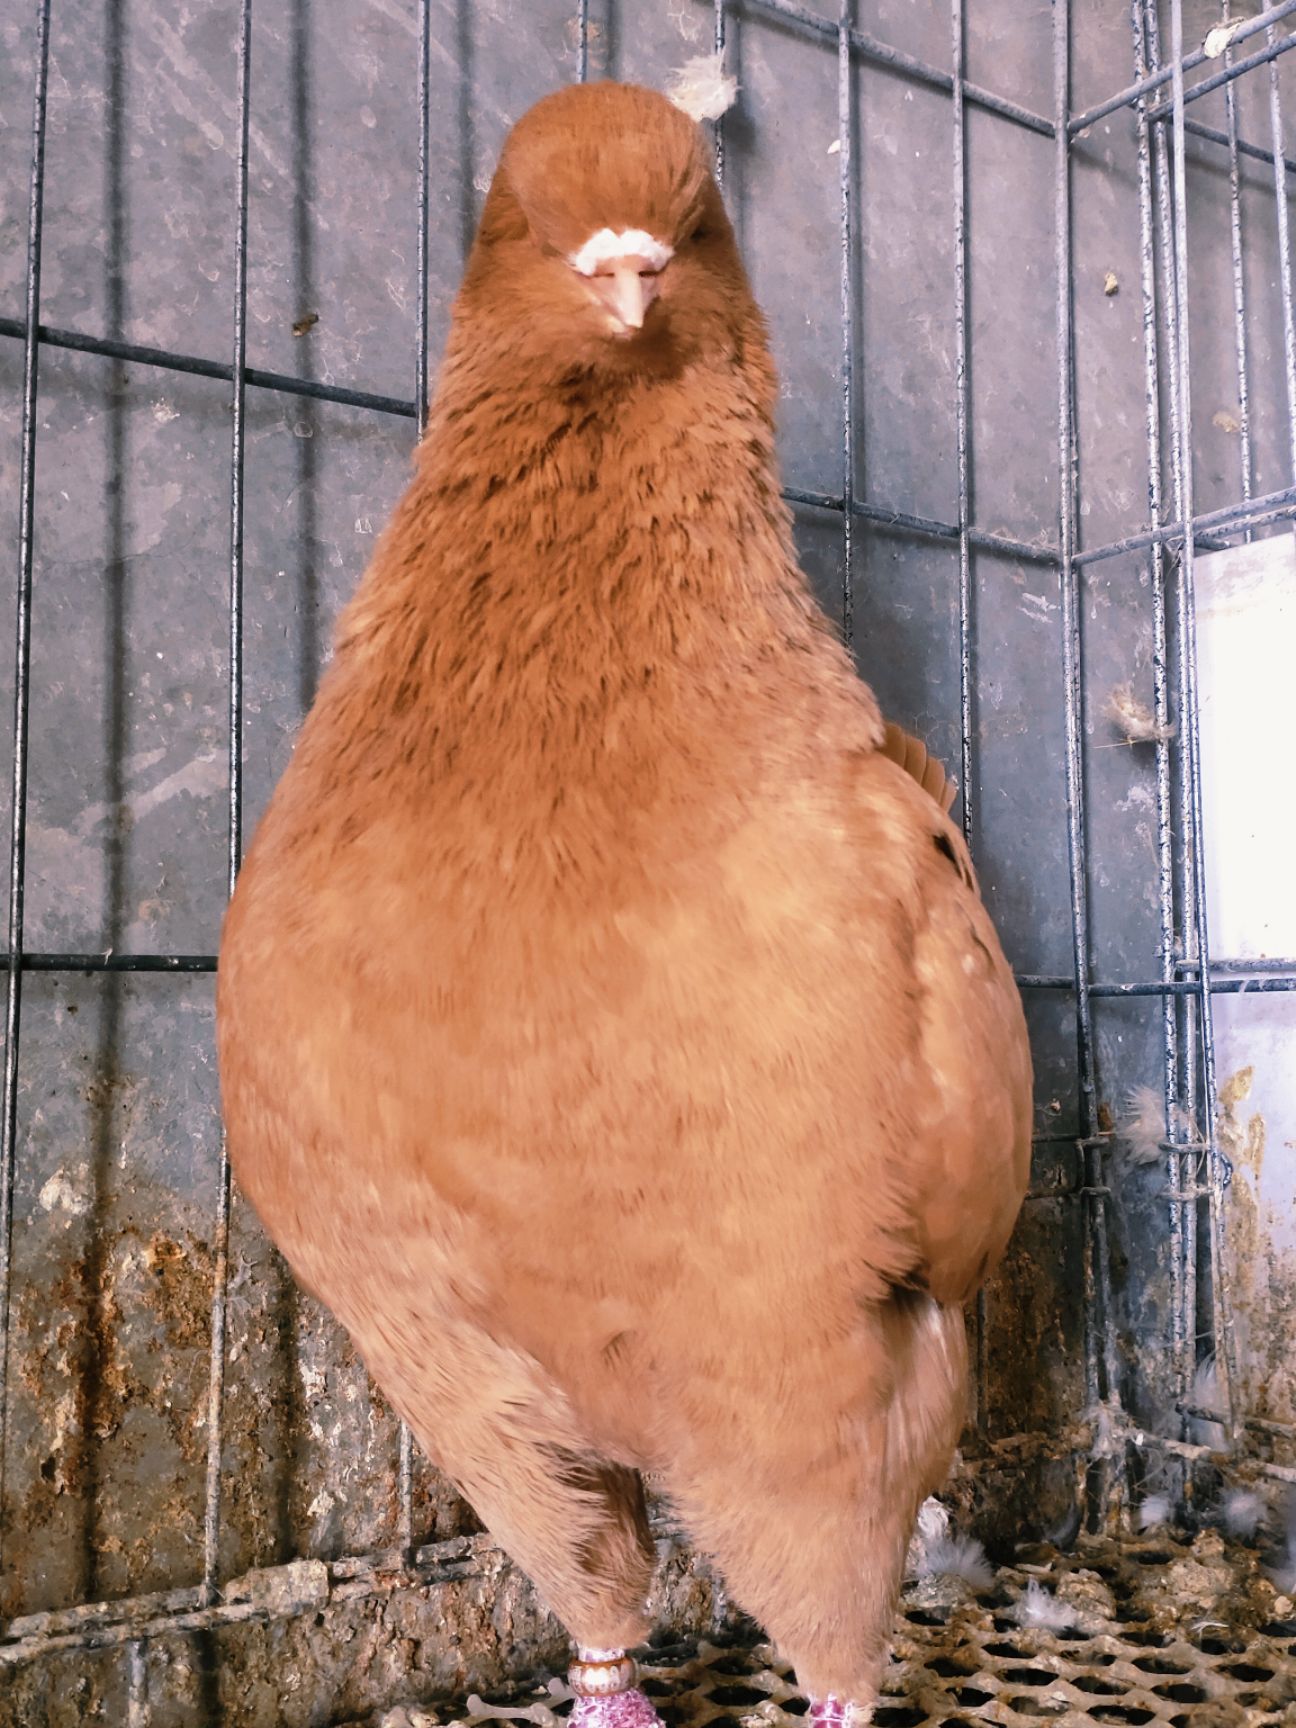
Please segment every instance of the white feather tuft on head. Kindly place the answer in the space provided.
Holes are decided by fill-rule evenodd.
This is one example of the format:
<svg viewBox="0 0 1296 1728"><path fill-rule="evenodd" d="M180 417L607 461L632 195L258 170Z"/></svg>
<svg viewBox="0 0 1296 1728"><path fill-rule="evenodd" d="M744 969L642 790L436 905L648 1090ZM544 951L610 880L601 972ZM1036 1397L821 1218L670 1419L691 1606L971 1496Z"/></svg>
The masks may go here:
<svg viewBox="0 0 1296 1728"><path fill-rule="evenodd" d="M568 256L567 263L580 274L590 276L596 274L601 266L613 264L628 258L642 259L652 270L661 271L673 255L673 248L640 229L616 231L605 227L590 235L579 250Z"/></svg>
<svg viewBox="0 0 1296 1728"><path fill-rule="evenodd" d="M673 74L664 91L671 102L696 121L717 120L733 105L738 89L737 78L724 72L722 52L691 58Z"/></svg>

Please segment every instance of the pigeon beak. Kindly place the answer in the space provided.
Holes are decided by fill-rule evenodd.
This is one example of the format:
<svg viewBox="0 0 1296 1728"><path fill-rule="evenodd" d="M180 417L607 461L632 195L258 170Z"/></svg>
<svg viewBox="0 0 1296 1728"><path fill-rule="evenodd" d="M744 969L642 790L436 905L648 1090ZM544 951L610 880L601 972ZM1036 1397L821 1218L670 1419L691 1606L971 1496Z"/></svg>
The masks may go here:
<svg viewBox="0 0 1296 1728"><path fill-rule="evenodd" d="M590 288L609 313L616 334L626 334L642 328L647 310L659 292L659 274L646 268L646 261L632 257L615 260L608 270L588 279Z"/></svg>

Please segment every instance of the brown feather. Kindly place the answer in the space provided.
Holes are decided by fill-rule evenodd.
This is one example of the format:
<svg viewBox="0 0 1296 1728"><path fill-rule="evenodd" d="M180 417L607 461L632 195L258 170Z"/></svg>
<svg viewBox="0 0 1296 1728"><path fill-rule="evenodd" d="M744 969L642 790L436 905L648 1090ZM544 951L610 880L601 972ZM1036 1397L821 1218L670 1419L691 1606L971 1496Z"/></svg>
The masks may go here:
<svg viewBox="0 0 1296 1728"><path fill-rule="evenodd" d="M915 1506L945 1472L964 1414L963 1302L1003 1249L1025 1187L1031 1074L1020 1005L958 834L926 786L886 757L881 717L798 571L775 464L769 351L697 127L652 93L601 83L545 99L507 141L465 277L417 470L338 629L335 657L248 856L226 921L218 983L219 1050L230 1151L239 1180L300 1279L337 1312L395 1405L582 1643L610 1647L642 1637L651 1553L635 1471L658 1470L703 1545L814 1691L873 1697ZM601 226L644 226L676 249L642 334L616 342L560 254Z"/></svg>
<svg viewBox="0 0 1296 1728"><path fill-rule="evenodd" d="M948 777L942 764L929 753L924 743L892 722L887 722L881 752L903 768L933 799L943 812L949 812L957 795L957 783Z"/></svg>

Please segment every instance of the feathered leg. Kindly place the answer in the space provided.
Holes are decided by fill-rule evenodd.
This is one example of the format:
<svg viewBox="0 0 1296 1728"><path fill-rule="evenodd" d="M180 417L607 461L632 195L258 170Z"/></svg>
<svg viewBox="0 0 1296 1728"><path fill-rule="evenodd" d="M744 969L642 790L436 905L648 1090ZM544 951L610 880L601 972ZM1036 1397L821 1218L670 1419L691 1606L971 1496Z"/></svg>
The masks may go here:
<svg viewBox="0 0 1296 1728"><path fill-rule="evenodd" d="M465 1327L456 1333L441 1331L419 1352L366 1351L372 1372L432 1459L455 1484L501 1547L531 1579L543 1601L570 1632L578 1652L569 1677L578 1698L571 1721L583 1728L660 1728L653 1707L635 1685L637 1670L624 1651L644 1641L650 1628L645 1606L655 1558L639 1473L597 1455L562 1392L531 1359Z"/></svg>
<svg viewBox="0 0 1296 1728"><path fill-rule="evenodd" d="M876 1312L872 1358L886 1360L889 1372L867 1400L852 1396L845 1373L838 1384L839 1404L820 1357L808 1366L803 1386L795 1364L784 1365L783 1410L752 1400L750 1423L730 1406L724 1446L705 1458L695 1449L683 1475L669 1484L699 1545L717 1561L735 1598L763 1625L785 1658L791 1662L823 1728L834 1728L873 1706L880 1686L907 1549L919 1504L946 1474L964 1416L966 1345L962 1311L903 1294Z"/></svg>
<svg viewBox="0 0 1296 1728"><path fill-rule="evenodd" d="M641 1480L634 1471L547 1441L536 1446L530 1459L521 1458L516 1441L498 1434L499 1447L491 1456L480 1435L473 1460L448 1465L450 1475L496 1539L531 1578L542 1598L572 1634L578 1652L567 1677L577 1697L570 1720L574 1728L662 1728L651 1703L637 1685L637 1666L625 1651L647 1638L646 1602L654 1556Z"/></svg>

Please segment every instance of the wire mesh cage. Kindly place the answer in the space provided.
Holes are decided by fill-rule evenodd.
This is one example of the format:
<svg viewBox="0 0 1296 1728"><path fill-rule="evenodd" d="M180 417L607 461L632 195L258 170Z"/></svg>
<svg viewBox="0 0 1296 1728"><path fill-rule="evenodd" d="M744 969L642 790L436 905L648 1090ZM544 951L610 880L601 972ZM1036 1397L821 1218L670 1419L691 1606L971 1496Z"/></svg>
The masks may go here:
<svg viewBox="0 0 1296 1728"><path fill-rule="evenodd" d="M1034 1176L1013 1254L975 1313L973 1408L952 1494L1001 1550L1076 1519L1109 1542L1145 1484L1296 1483L1296 1245L1290 1240L1294 937L1283 920L1280 737L1266 736L1290 661L1296 492L1296 361L1288 175L1296 166L1293 0L1258 11L1179 0L803 4L782 0L507 6L487 0L234 0L202 8L108 0L94 23L61 0L35 0L6 14L0 356L12 640L6 1037L0 1148L1 1722L319 1722L512 1682L561 1657L561 1636L458 1499L418 1455L331 1321L297 1292L229 1185L211 1055L212 981L221 907L326 654L328 626L402 482L485 181L509 121L561 80L614 75L659 86L684 57L723 47L742 94L715 134L716 163L781 365L781 455L803 563L887 709L957 767L961 821L1027 1003L1038 1076ZM995 1603L979 1608L974 1671L900 1644L914 1672L945 1679L904 1723L975 1709L1014 1722L1035 1680L976 1680L1036 1662L1077 1720L1174 1720L1175 1697L1140 1680L1138 1619L1122 1596L1092 1652L1093 1686L1064 1652L993 1653ZM661 1518L660 1621L672 1636L738 1634L722 1591ZM1278 1719L1292 1627L1255 1611L1269 1679L1210 1682L1202 1696ZM1191 1626L1157 1631L1154 1660L1226 1665ZM757 1710L706 1681L688 1691L690 1720ZM778 1676L757 1687L777 1716L793 1693ZM954 1699L943 1660L980 1698Z"/></svg>

